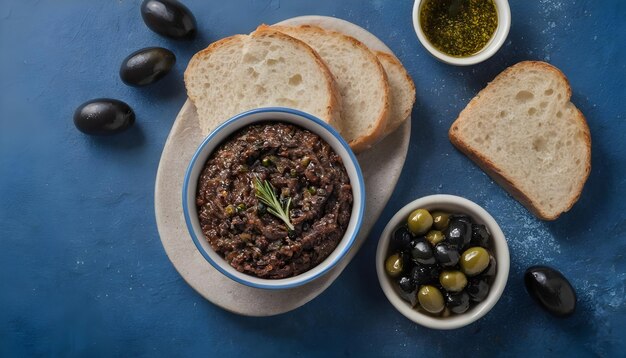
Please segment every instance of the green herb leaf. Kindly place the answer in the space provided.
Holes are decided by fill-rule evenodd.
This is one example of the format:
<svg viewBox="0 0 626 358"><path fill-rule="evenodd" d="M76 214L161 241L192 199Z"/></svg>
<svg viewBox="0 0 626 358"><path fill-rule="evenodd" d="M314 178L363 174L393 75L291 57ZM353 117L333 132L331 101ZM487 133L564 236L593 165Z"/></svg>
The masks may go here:
<svg viewBox="0 0 626 358"><path fill-rule="evenodd" d="M291 203L291 198L288 199L284 207L281 204L279 200L276 196L274 188L268 180L260 181L258 177L255 177L254 181L255 193L256 197L264 204L268 207L266 211L280 219L285 223L290 230L294 230L294 226L290 222L289 212Z"/></svg>

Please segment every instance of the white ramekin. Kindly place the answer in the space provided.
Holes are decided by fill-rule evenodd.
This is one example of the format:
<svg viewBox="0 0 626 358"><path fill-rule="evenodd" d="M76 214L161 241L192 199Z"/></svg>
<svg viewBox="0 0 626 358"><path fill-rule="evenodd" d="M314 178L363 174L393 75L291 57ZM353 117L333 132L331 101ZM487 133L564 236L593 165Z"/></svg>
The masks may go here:
<svg viewBox="0 0 626 358"><path fill-rule="evenodd" d="M419 13L421 5L425 0L415 0L412 13L414 29L420 42L428 51L432 55L439 60L452 65L465 66L477 64L488 59L498 51L505 41L509 32L511 24L511 16L509 4L507 0L494 0L498 18L498 23L494 34L489 43L480 51L473 55L465 57L456 57L445 54L432 45L426 37L421 26Z"/></svg>
<svg viewBox="0 0 626 358"><path fill-rule="evenodd" d="M379 240L376 256L376 268L379 282L384 293L392 305L403 315L414 322L429 328L445 330L458 328L468 325L482 317L492 309L501 296L508 279L510 260L508 246L503 233L493 217L481 207L468 199L452 195L431 195L413 201L401 209L394 215L385 228ZM404 223L411 212L419 208L430 210L440 210L452 213L466 214L472 218L476 223L485 225L492 236L494 246L493 251L496 261L496 276L486 299L462 314L454 315L444 318L434 317L418 311L400 297L394 282L388 277L385 271L385 260L388 254L389 243L394 231Z"/></svg>

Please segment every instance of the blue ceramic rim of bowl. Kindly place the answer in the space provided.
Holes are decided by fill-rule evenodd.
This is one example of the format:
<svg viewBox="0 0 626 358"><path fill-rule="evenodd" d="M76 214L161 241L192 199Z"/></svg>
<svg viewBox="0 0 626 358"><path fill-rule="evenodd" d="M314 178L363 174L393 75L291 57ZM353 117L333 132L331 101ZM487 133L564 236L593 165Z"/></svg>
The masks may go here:
<svg viewBox="0 0 626 358"><path fill-rule="evenodd" d="M264 107L243 112L233 117L216 127L202 142L194 154L186 171L183 182L182 199L184 217L188 231L197 249L208 262L217 270L234 281L251 287L263 289L286 289L296 287L312 281L325 274L344 258L347 253L352 247L361 227L365 204L364 180L360 166L354 154L348 144L335 129L325 122L310 114L294 109L282 107ZM295 281L280 285L280 279L276 280L266 279L266 280L279 283L266 284L250 282L233 275L212 259L205 250L198 238L193 227L187 197L191 175L199 156L203 154L203 149L222 131L233 123L251 114L275 112L292 114L313 122L320 126L336 138L346 151L355 168L359 187L359 193L361 200L361 204L358 209L356 226L346 245L333 261L327 264L325 268L315 275L303 280ZM263 119L258 122L271 121L273 119ZM340 242L346 239L344 235ZM291 277L296 279L298 276ZM280 121L280 119L273 120Z"/></svg>

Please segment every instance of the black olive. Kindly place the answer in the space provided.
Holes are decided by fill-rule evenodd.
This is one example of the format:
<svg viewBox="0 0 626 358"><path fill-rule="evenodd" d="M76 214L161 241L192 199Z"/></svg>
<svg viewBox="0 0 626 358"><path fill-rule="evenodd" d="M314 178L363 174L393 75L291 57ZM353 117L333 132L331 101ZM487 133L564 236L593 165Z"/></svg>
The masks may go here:
<svg viewBox="0 0 626 358"><path fill-rule="evenodd" d="M391 240L391 250L406 250L410 249L410 245L413 238L406 226L400 226L393 234Z"/></svg>
<svg viewBox="0 0 626 358"><path fill-rule="evenodd" d="M415 306L417 303L417 286L413 280L410 277L404 276L398 280L398 284L400 288L399 294L401 298L409 302L410 302L411 306Z"/></svg>
<svg viewBox="0 0 626 358"><path fill-rule="evenodd" d="M438 284L439 282L440 268L435 265L423 265L417 264L412 268L410 272L410 276L414 282L418 285L429 284Z"/></svg>
<svg viewBox="0 0 626 358"><path fill-rule="evenodd" d="M446 267L451 267L456 266L460 258L460 254L457 248L446 243L440 243L435 246L434 255L437 261L441 266Z"/></svg>
<svg viewBox="0 0 626 358"><path fill-rule="evenodd" d="M399 253L401 258L403 262L404 272L410 272L410 271L415 265L415 264L411 258L411 254L407 251L400 251Z"/></svg>
<svg viewBox="0 0 626 358"><path fill-rule="evenodd" d="M490 255L489 261L489 265L487 267L480 275L480 277L489 278L494 277L496 274L497 270L497 266L496 261L494 257Z"/></svg>
<svg viewBox="0 0 626 358"><path fill-rule="evenodd" d="M466 247L470 243L471 239L471 225L464 221L456 219L451 219L448 227L444 233L447 243L458 248L460 250Z"/></svg>
<svg viewBox="0 0 626 358"><path fill-rule="evenodd" d="M75 126L83 133L94 135L109 135L121 132L132 126L135 120L135 114L128 104L119 100L106 98L100 98L88 101L79 106L76 110L73 117Z"/></svg>
<svg viewBox="0 0 626 358"><path fill-rule="evenodd" d="M445 295L446 306L453 312L457 314L461 314L465 312L469 309L470 303L470 298L467 292L462 291L457 293L451 292L447 292Z"/></svg>
<svg viewBox="0 0 626 358"><path fill-rule="evenodd" d="M528 292L542 307L555 316L564 317L571 315L575 311L576 305L576 294L573 288L567 279L558 271L550 267L544 266L534 266L527 269L524 276L525 285Z"/></svg>
<svg viewBox="0 0 626 358"><path fill-rule="evenodd" d="M410 276L414 282L418 285L429 283L430 279L430 276L427 270L427 267L422 265L415 265L410 272Z"/></svg>
<svg viewBox="0 0 626 358"><path fill-rule="evenodd" d="M120 77L125 84L132 86L144 86L153 83L157 81L169 73L176 61L176 57L171 51L164 48L156 47L149 47L134 52L125 58L120 68L119 73Z"/></svg>
<svg viewBox="0 0 626 358"><path fill-rule="evenodd" d="M431 265L436 263L435 258L433 254L432 248L429 242L425 238L421 237L412 240L410 244L410 250L413 260L417 263L425 265Z"/></svg>
<svg viewBox="0 0 626 358"><path fill-rule="evenodd" d="M398 284L400 288L403 292L408 293L414 292L416 288L416 284L415 283L410 277L406 276L402 276L398 281Z"/></svg>
<svg viewBox="0 0 626 358"><path fill-rule="evenodd" d="M181 39L193 39L196 34L196 19L188 8L177 0L144 0L141 6L141 14L144 21L151 30L161 35L172 38Z"/></svg>
<svg viewBox="0 0 626 358"><path fill-rule="evenodd" d="M472 219L467 215L461 214L451 214L453 215L449 215L449 220L452 221L461 221L467 224L468 224L472 225L473 223Z"/></svg>
<svg viewBox="0 0 626 358"><path fill-rule="evenodd" d="M470 279L466 287L466 291L469 295L472 301L477 302L482 302L488 295L490 289L489 285L485 279L476 278L474 279Z"/></svg>
<svg viewBox="0 0 626 358"><path fill-rule="evenodd" d="M491 238L489 233L484 225L474 224L472 227L472 234L470 242L471 246L480 246L486 248L491 248Z"/></svg>

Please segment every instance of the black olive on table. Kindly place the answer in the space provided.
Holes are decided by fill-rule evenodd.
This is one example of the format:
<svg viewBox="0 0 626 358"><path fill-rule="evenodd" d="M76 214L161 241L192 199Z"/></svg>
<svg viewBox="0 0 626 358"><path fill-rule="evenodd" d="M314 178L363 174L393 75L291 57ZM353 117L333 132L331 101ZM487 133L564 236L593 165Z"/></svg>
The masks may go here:
<svg viewBox="0 0 626 358"><path fill-rule="evenodd" d="M575 311L576 305L576 293L568 280L559 271L547 266L532 266L526 270L524 277L524 283L529 294L545 309L552 314L559 317L565 317L570 315Z"/></svg>
<svg viewBox="0 0 626 358"><path fill-rule="evenodd" d="M470 297L471 300L475 302L481 302L489 295L490 286L485 279L473 278L475 279L470 279L466 287L466 291Z"/></svg>
<svg viewBox="0 0 626 358"><path fill-rule="evenodd" d="M421 237L420 238L416 238L411 241L410 248L411 255L413 260L417 263L425 265L431 265L436 263L432 248L429 242L425 238Z"/></svg>
<svg viewBox="0 0 626 358"><path fill-rule="evenodd" d="M156 47L149 47L134 52L124 59L120 68L119 73L120 77L125 84L138 87L148 85L157 81L162 78L170 72L176 61L176 57L171 51L164 48Z"/></svg>
<svg viewBox="0 0 626 358"><path fill-rule="evenodd" d="M129 105L124 102L115 99L105 98L101 98L88 101L80 105L76 110L73 117L74 124L81 132L92 135L109 135L119 133L132 126L135 121L135 114Z"/></svg>
<svg viewBox="0 0 626 358"><path fill-rule="evenodd" d="M172 38L181 39L193 39L197 31L196 19L188 8L177 0L144 0L141 6L141 14L144 21L151 30L161 35Z"/></svg>
<svg viewBox="0 0 626 358"><path fill-rule="evenodd" d="M407 226L402 226L396 230L393 234L391 238L391 248L394 250L408 250L413 239L413 237L408 230Z"/></svg>
<svg viewBox="0 0 626 358"><path fill-rule="evenodd" d="M457 248L446 243L440 243L435 246L434 255L437 261L441 266L446 267L451 267L455 266L459 262L460 254Z"/></svg>
<svg viewBox="0 0 626 358"><path fill-rule="evenodd" d="M469 308L470 304L470 298L466 291L462 291L457 293L451 292L447 292L445 295L446 306L454 313L459 314L466 312Z"/></svg>

